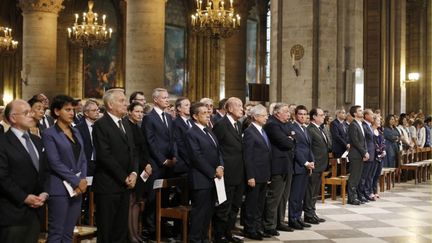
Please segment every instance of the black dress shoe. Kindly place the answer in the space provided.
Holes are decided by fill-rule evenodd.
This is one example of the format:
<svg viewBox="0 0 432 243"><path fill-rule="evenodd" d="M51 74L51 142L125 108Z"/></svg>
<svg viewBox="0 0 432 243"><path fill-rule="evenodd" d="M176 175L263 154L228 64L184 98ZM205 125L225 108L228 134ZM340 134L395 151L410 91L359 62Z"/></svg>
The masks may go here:
<svg viewBox="0 0 432 243"><path fill-rule="evenodd" d="M316 215L314 215L314 217L317 221L321 223L327 221L325 219L321 218Z"/></svg>
<svg viewBox="0 0 432 243"><path fill-rule="evenodd" d="M305 217L304 220L305 223L314 224L319 224L319 222L316 218L312 217Z"/></svg>
<svg viewBox="0 0 432 243"><path fill-rule="evenodd" d="M227 240L231 243L243 243L243 240L234 236L231 234L232 235L227 235L225 236Z"/></svg>
<svg viewBox="0 0 432 243"><path fill-rule="evenodd" d="M281 231L291 232L294 230L287 225L285 224L281 224L277 226L276 230Z"/></svg>
<svg viewBox="0 0 432 243"><path fill-rule="evenodd" d="M265 232L261 230L258 230L257 232L261 237L266 238L270 238L271 236L272 235L268 234Z"/></svg>
<svg viewBox="0 0 432 243"><path fill-rule="evenodd" d="M302 230L305 228L296 220L292 220L294 221L290 221L289 224L290 227L296 230Z"/></svg>
<svg viewBox="0 0 432 243"><path fill-rule="evenodd" d="M215 243L229 243L228 239L224 236L215 236Z"/></svg>
<svg viewBox="0 0 432 243"><path fill-rule="evenodd" d="M274 229L269 229L271 230L264 230L264 234L265 233L271 236L278 236L280 235L278 231Z"/></svg>
<svg viewBox="0 0 432 243"><path fill-rule="evenodd" d="M353 199L355 200L350 200L349 199L348 204L355 205L359 205L362 203L357 199Z"/></svg>
<svg viewBox="0 0 432 243"><path fill-rule="evenodd" d="M370 201L375 201L377 200L373 197L368 197L366 198Z"/></svg>
<svg viewBox="0 0 432 243"><path fill-rule="evenodd" d="M369 202L366 198L362 196L363 197L359 197L359 201L362 203L366 203Z"/></svg>
<svg viewBox="0 0 432 243"><path fill-rule="evenodd" d="M296 220L304 227L306 228L311 227L311 225L304 222L304 221L300 219Z"/></svg>
<svg viewBox="0 0 432 243"><path fill-rule="evenodd" d="M261 240L259 241L263 240L263 239L260 234L259 234L256 232L246 232L245 231L244 236L247 238L255 240Z"/></svg>

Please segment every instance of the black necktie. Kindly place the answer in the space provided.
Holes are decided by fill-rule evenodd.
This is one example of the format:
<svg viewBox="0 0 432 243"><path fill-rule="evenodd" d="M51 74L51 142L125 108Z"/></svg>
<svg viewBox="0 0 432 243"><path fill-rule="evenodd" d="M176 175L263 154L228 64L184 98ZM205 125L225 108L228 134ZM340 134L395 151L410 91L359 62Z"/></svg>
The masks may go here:
<svg viewBox="0 0 432 243"><path fill-rule="evenodd" d="M239 134L239 128L237 122L235 122L234 125L234 127L237 133Z"/></svg>
<svg viewBox="0 0 432 243"><path fill-rule="evenodd" d="M126 135L126 133L122 123L122 120L118 120L119 127L121 132L122 132L123 135Z"/></svg>
<svg viewBox="0 0 432 243"><path fill-rule="evenodd" d="M39 160L36 152L33 146L33 143L31 142L29 134L25 133L21 136L25 139L27 150L31 158L32 162L35 167L38 172L39 170Z"/></svg>
<svg viewBox="0 0 432 243"><path fill-rule="evenodd" d="M327 138L322 127L319 127L319 129L326 143L328 143Z"/></svg>
<svg viewBox="0 0 432 243"><path fill-rule="evenodd" d="M205 128L203 129L204 131L208 136L208 138L209 136L211 140L215 147L216 146L217 146L215 141L213 137L212 137L208 128Z"/></svg>
<svg viewBox="0 0 432 243"><path fill-rule="evenodd" d="M166 127L168 127L167 120L166 122L166 117L164 112L161 113L163 114L161 114L163 122Z"/></svg>

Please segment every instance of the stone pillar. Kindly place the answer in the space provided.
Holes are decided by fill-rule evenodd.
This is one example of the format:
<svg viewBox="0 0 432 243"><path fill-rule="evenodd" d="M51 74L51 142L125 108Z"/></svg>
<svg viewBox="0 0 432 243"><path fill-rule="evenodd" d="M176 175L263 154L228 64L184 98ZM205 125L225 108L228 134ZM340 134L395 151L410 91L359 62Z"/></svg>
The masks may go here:
<svg viewBox="0 0 432 243"><path fill-rule="evenodd" d="M154 0L150 1L136 0L127 0L126 27L126 73L125 86L127 94L137 91L143 91L147 97L150 97L153 89L159 87L164 87L164 54L165 14L165 0Z"/></svg>
<svg viewBox="0 0 432 243"><path fill-rule="evenodd" d="M245 90L246 84L246 44L247 37L246 32L247 22L247 18L242 15L242 19L240 28L239 32L238 32L231 37L225 40L225 91L226 97L230 97L234 96L244 100L246 94Z"/></svg>
<svg viewBox="0 0 432 243"><path fill-rule="evenodd" d="M20 0L19 5L23 12L23 73L26 78L27 83L22 86L22 98L27 99L36 94L42 92L50 96L56 95L63 90L57 86L56 79L56 65L57 61L56 57L57 37L57 20L59 11L63 8L62 4L63 0Z"/></svg>

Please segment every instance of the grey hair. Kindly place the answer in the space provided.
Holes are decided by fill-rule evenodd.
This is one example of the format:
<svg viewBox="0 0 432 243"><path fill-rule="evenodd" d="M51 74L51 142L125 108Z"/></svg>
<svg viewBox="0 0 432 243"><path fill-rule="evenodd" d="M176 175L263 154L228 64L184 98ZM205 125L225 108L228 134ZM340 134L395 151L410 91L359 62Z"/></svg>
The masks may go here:
<svg viewBox="0 0 432 243"><path fill-rule="evenodd" d="M152 98L154 99L159 97L161 92L168 92L167 89L161 88L155 88L152 93Z"/></svg>
<svg viewBox="0 0 432 243"><path fill-rule="evenodd" d="M109 107L108 104L112 102L114 99L114 93L120 92L124 94L124 90L119 88L114 88L116 89L111 89L106 91L103 97L104 106L108 108Z"/></svg>
<svg viewBox="0 0 432 243"><path fill-rule="evenodd" d="M264 106L260 104L259 104L255 106L250 109L250 116L254 117L258 115L262 115L267 114L267 108Z"/></svg>
<svg viewBox="0 0 432 243"><path fill-rule="evenodd" d="M88 99L84 105L83 108L83 112L85 112L89 110L90 105L95 104L97 106L99 106L99 102L98 104L97 100L93 99Z"/></svg>
<svg viewBox="0 0 432 243"><path fill-rule="evenodd" d="M343 108L339 109L338 108L335 112L335 116L336 116L343 111L345 111L345 109Z"/></svg>
<svg viewBox="0 0 432 243"><path fill-rule="evenodd" d="M213 106L214 101L212 99L205 97L206 98L202 98L200 101L201 103L208 104L212 104Z"/></svg>
<svg viewBox="0 0 432 243"><path fill-rule="evenodd" d="M281 103L277 103L274 105L273 112L272 114L276 114L277 113L285 107L289 107L288 104L280 102Z"/></svg>

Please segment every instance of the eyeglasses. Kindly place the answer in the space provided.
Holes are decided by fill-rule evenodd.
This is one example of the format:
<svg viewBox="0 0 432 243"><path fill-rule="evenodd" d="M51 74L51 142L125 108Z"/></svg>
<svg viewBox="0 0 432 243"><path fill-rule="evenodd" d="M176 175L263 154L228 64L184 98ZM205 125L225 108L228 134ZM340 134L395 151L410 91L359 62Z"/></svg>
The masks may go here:
<svg viewBox="0 0 432 243"><path fill-rule="evenodd" d="M34 114L34 112L33 111L25 110L27 111L13 113L10 115L20 115L29 116L33 116Z"/></svg>
<svg viewBox="0 0 432 243"><path fill-rule="evenodd" d="M99 109L91 109L87 111L94 112L99 112L101 110Z"/></svg>

